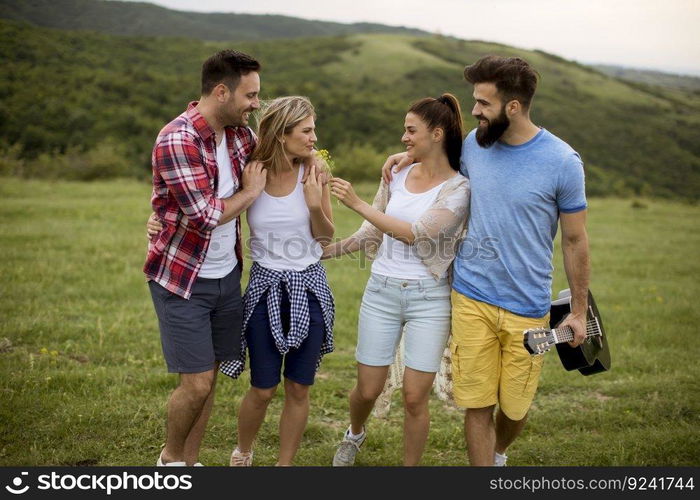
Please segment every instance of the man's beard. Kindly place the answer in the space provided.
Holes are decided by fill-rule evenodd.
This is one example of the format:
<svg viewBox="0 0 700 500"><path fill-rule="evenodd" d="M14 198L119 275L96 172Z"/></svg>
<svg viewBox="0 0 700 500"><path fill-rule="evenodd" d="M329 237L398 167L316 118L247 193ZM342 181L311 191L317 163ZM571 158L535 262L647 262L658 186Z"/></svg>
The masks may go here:
<svg viewBox="0 0 700 500"><path fill-rule="evenodd" d="M223 110L220 112L218 117L220 121L224 126L237 127L243 126L247 124L243 117L243 113L252 113L253 109L247 108L243 109L236 109L232 111L228 110Z"/></svg>
<svg viewBox="0 0 700 500"><path fill-rule="evenodd" d="M476 141L481 147L488 148L500 139L500 138L510 125L510 122L505 112L505 107L502 107L498 117L488 122L486 126L479 125L476 132ZM477 119L485 119L482 114L477 117Z"/></svg>

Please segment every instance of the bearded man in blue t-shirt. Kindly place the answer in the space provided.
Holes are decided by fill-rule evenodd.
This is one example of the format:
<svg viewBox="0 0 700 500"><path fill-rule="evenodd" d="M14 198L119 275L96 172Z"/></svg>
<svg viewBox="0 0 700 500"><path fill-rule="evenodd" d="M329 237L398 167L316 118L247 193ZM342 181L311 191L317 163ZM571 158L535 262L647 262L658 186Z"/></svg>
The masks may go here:
<svg viewBox="0 0 700 500"><path fill-rule="evenodd" d="M452 361L453 395L457 404L466 408L464 428L470 464L475 465L505 465L507 448L522 431L538 383L543 357L530 355L523 346L523 330L548 325L551 296L553 241L561 224L564 266L571 291L571 314L563 321L574 330L573 347L584 342L590 268L586 219L587 207L582 159L568 144L532 122L529 113L538 78L536 71L525 61L516 57L486 56L464 69L465 79L474 85L472 114L479 124L464 140L461 159L461 173L470 179L471 205L467 234L454 261L452 292ZM390 176L392 164L402 166L403 153L389 158L384 168L385 176Z"/></svg>

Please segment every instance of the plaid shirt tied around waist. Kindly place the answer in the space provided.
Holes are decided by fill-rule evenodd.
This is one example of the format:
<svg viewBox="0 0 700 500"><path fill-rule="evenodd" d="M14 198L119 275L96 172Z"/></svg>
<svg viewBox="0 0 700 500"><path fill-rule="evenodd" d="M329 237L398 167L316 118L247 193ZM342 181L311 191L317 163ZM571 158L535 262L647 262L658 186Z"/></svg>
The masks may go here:
<svg viewBox="0 0 700 500"><path fill-rule="evenodd" d="M192 286L196 279L206 255L212 231L218 224L224 209L223 201L217 198L218 180L218 168L216 158L216 141L214 131L196 108L197 102L191 102L187 110L163 128L157 137L152 156L153 177L152 208L165 228L150 242L144 272L148 280L153 280L168 290L186 299L190 298ZM249 127L225 127L228 151L232 166L235 191L239 191L242 170L255 146L256 136ZM241 239L240 220L236 218L237 237L235 249L239 264L243 263Z"/></svg>
<svg viewBox="0 0 700 500"><path fill-rule="evenodd" d="M250 272L250 280L243 299L243 326L241 338L241 354L239 359L221 362L220 372L236 379L244 370L247 344L245 338L245 332L254 308L267 292L267 304L271 331L278 350L281 354L286 354L291 348L299 348L308 335L310 319L307 291L313 293L319 302L324 320L325 334L316 369L320 366L322 356L333 351L334 300L327 279L324 267L318 262L301 271L286 270L282 271L270 270L254 262ZM290 328L286 335L282 327L281 313L282 287L287 291L290 303Z"/></svg>

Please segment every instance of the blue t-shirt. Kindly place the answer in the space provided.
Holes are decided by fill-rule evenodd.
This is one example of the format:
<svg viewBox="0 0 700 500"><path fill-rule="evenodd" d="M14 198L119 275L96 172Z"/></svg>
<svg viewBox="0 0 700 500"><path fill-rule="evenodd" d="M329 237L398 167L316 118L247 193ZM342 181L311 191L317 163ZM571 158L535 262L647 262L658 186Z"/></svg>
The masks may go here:
<svg viewBox="0 0 700 500"><path fill-rule="evenodd" d="M471 204L467 238L461 243L454 265L453 289L465 296L500 307L522 316L540 318L549 312L551 299L553 240L557 232L559 212L574 213L586 209L583 165L580 156L566 143L542 128L533 139L521 145L513 146L497 142L489 148L480 147L476 142L474 130L469 133L464 142L461 159L461 173L471 180Z"/></svg>

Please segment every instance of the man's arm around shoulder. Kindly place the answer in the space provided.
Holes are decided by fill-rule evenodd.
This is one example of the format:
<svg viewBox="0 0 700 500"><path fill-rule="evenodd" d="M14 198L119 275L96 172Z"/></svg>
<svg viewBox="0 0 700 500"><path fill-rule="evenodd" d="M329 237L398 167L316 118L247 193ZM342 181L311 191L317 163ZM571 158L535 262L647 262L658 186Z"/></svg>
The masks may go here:
<svg viewBox="0 0 700 500"><path fill-rule="evenodd" d="M250 206L264 188L267 172L262 168L262 164L246 166L242 176L243 189L228 198L218 200L210 184L210 180L203 163L199 145L191 134L175 131L160 138L154 149L154 167L161 176L176 200L180 208L194 226L201 231L211 231L217 226L233 220Z"/></svg>
<svg viewBox="0 0 700 500"><path fill-rule="evenodd" d="M160 137L154 148L153 157L153 168L161 177L183 213L196 228L201 231L210 231L217 226L224 210L224 202L216 198L210 184L210 180L205 168L199 146L193 135L186 132L178 131L166 134Z"/></svg>

